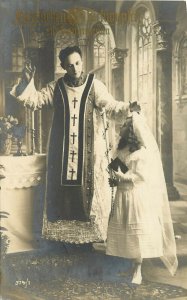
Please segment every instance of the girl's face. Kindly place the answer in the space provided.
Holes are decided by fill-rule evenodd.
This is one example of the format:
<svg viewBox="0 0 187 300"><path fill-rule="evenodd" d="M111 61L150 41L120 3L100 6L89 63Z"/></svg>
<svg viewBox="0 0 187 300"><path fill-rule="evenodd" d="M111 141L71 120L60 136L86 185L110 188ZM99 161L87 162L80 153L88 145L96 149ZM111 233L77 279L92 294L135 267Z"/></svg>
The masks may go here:
<svg viewBox="0 0 187 300"><path fill-rule="evenodd" d="M129 148L129 146L127 142L129 134L129 125L128 118L125 123L120 129L120 134L119 132L120 137L121 137L119 141L118 148L119 150L122 149L124 150Z"/></svg>
<svg viewBox="0 0 187 300"><path fill-rule="evenodd" d="M120 137L123 137L127 135L127 128L123 126L123 127L120 128Z"/></svg>
<svg viewBox="0 0 187 300"><path fill-rule="evenodd" d="M125 123L124 124L120 129L120 135L121 139L119 141L118 146L118 150L122 149L124 150L128 150L131 152L133 152L139 149L140 149L140 144L137 139L135 135L134 134L132 124L132 118L130 117L128 118L127 118Z"/></svg>
<svg viewBox="0 0 187 300"><path fill-rule="evenodd" d="M118 144L118 150L127 149L128 149L129 146L127 140L125 138L121 137Z"/></svg>
<svg viewBox="0 0 187 300"><path fill-rule="evenodd" d="M120 128L120 136L123 137L127 137L129 135L129 131L130 119L127 119L123 126Z"/></svg>

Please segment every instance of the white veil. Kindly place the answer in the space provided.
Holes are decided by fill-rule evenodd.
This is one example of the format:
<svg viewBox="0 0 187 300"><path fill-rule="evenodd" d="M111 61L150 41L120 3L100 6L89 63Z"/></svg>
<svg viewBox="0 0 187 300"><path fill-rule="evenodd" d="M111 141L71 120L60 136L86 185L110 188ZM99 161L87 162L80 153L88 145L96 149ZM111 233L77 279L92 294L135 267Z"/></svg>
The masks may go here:
<svg viewBox="0 0 187 300"><path fill-rule="evenodd" d="M157 144L154 137L149 128L144 117L140 114L133 112L132 115L133 125L133 129L136 136L143 146L145 146L148 154L148 157L147 157L150 168L148 179L148 183L150 190L150 199L152 207L155 211L157 211L160 222L162 228L163 242L163 257L160 258L173 276L176 271L178 264L176 253L176 246L171 216L168 198L165 180L163 170L160 154Z"/></svg>

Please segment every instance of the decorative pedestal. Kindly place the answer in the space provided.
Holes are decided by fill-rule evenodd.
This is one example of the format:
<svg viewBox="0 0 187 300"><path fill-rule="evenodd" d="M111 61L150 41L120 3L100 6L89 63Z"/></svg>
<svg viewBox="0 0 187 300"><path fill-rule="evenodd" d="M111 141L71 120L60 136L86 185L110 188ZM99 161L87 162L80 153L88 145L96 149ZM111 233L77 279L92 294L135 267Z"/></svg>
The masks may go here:
<svg viewBox="0 0 187 300"><path fill-rule="evenodd" d="M6 138L8 139L0 139L0 155L10 155L12 143L12 139L10 138Z"/></svg>
<svg viewBox="0 0 187 300"><path fill-rule="evenodd" d="M8 253L20 252L35 249L34 234L34 207L36 196L36 188L45 178L46 155L34 155L32 156L23 156L19 157L7 156L0 156L0 165L4 165L4 172L5 178L0 180L0 187L1 211L8 213L7 218L3 218L0 225L8 230L3 232L8 236L9 242Z"/></svg>

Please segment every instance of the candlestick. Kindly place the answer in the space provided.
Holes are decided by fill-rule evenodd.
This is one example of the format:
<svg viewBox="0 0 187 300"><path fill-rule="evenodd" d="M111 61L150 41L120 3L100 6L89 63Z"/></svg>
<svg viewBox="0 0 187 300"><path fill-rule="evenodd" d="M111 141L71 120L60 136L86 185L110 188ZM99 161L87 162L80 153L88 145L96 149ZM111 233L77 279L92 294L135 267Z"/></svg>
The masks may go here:
<svg viewBox="0 0 187 300"><path fill-rule="evenodd" d="M35 114L33 110L31 113L31 144L32 142L31 147L31 153L32 155L35 154Z"/></svg>
<svg viewBox="0 0 187 300"><path fill-rule="evenodd" d="M31 113L32 118L31 119L31 127L34 131L35 127L35 123L34 125L35 122L35 118L34 120L35 117L35 114L33 110Z"/></svg>

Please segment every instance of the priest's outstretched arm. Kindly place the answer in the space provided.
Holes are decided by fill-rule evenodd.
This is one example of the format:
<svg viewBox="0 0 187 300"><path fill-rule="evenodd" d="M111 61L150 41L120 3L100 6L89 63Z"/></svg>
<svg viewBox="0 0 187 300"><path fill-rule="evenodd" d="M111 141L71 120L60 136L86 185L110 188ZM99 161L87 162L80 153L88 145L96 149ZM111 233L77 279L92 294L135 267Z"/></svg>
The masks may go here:
<svg viewBox="0 0 187 300"><path fill-rule="evenodd" d="M48 105L52 106L53 104L53 98L54 90L56 83L56 81L51 82L47 84L45 88L43 88L39 91L36 90L33 76L29 83L26 82L21 79L18 83L18 84L14 86L10 92L11 95L17 98L17 100L21 102L26 106L32 108L33 110L40 109L41 109L43 105Z"/></svg>
<svg viewBox="0 0 187 300"><path fill-rule="evenodd" d="M31 67L31 63L26 63L24 68L22 72L22 77L19 79L17 84L13 86L12 90L10 92L11 95L17 98L17 100L21 102L26 106L32 108L33 110L40 109L41 109L43 105L48 105L52 106L53 104L53 99L54 89L57 81L53 81L46 85L46 87L41 89L40 91L37 91L35 87L34 81L34 77L36 68L35 67Z"/></svg>
<svg viewBox="0 0 187 300"><path fill-rule="evenodd" d="M23 71L22 77L16 85L11 90L10 94L15 97L26 106L31 108L34 110L41 109L43 105L48 105L53 106L53 101L54 91L57 81L53 81L47 84L45 88L43 88L38 92L35 87L34 80L35 69L31 69L28 64ZM129 108L129 104L122 101L116 101L113 97L108 91L105 85L100 81L94 78L95 105L99 108L105 108L106 112L111 116L118 114L123 116L127 115Z"/></svg>
<svg viewBox="0 0 187 300"><path fill-rule="evenodd" d="M129 109L129 102L118 101L114 99L114 98L108 91L106 86L99 80L95 79L94 81L95 101L96 107L101 108L99 109L105 108L107 114L111 117L117 115L125 117L127 116Z"/></svg>

